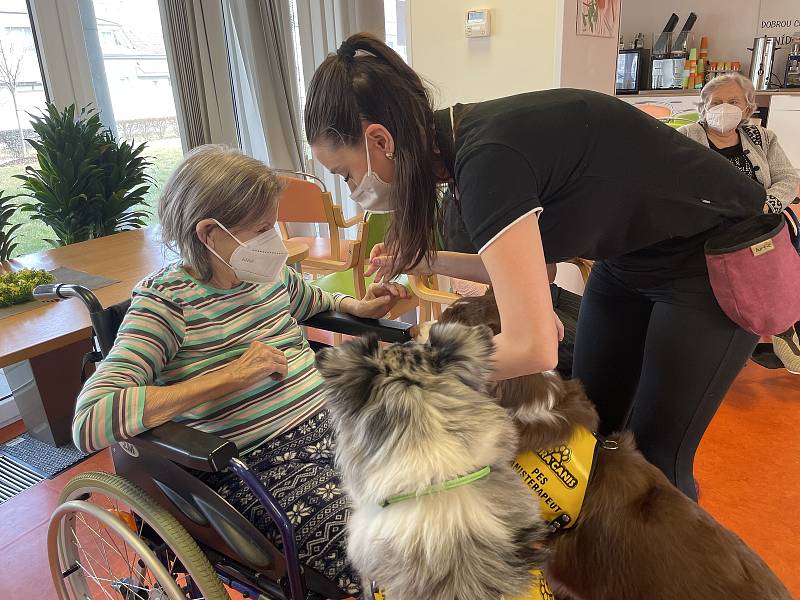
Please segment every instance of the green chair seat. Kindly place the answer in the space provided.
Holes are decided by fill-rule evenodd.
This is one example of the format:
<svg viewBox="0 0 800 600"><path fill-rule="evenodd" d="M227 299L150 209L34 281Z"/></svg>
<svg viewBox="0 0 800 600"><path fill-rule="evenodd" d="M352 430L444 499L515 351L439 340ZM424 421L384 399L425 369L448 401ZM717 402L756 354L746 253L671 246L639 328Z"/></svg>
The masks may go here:
<svg viewBox="0 0 800 600"><path fill-rule="evenodd" d="M362 257L365 262L368 258L373 247L384 240L391 216L389 213L380 213L366 212L365 217L365 224L366 232L362 248ZM353 268L345 271L335 272L314 280L312 284L327 292L334 293L342 293L353 297L357 297L355 286ZM408 291L412 292L407 276L402 275L394 281L404 286ZM364 278L365 288L372 284L375 276Z"/></svg>
<svg viewBox="0 0 800 600"><path fill-rule="evenodd" d="M357 296L355 288L354 279L352 269L344 271L332 273L311 281L311 284L321 289L330 293L342 293L353 297ZM406 275L402 275L394 281L403 286L411 293L410 284ZM366 288L372 284L375 276L365 277Z"/></svg>

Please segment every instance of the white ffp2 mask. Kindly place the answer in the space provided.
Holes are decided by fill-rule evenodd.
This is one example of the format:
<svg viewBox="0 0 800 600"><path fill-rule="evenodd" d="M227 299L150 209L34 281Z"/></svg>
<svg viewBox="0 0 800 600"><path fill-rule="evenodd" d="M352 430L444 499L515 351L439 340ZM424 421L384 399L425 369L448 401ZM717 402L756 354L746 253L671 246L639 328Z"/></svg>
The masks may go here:
<svg viewBox="0 0 800 600"><path fill-rule="evenodd" d="M288 257L288 252L281 239L276 229L272 228L245 242L241 241L224 226L216 220L217 225L232 237L239 245L233 252L229 261L225 261L213 248L205 244L208 249L218 258L232 269L239 280L254 283L272 283L276 281Z"/></svg>
<svg viewBox="0 0 800 600"><path fill-rule="evenodd" d="M724 103L707 109L705 115L705 120L708 126L724 134L736 129L742 121L743 113L740 108L732 104Z"/></svg>
<svg viewBox="0 0 800 600"><path fill-rule="evenodd" d="M351 192L350 197L364 210L375 212L391 212L393 209L391 205L390 196L391 184L384 181L372 170L369 152L365 133L365 148L367 156L367 172L355 190Z"/></svg>

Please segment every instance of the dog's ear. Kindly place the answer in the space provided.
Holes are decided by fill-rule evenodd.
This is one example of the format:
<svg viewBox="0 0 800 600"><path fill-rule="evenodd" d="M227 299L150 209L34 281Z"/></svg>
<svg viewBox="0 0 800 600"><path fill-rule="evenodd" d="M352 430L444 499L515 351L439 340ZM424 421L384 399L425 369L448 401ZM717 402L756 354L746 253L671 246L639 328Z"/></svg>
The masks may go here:
<svg viewBox="0 0 800 600"><path fill-rule="evenodd" d="M436 350L434 357L435 364L441 369L454 367L463 368L474 373L477 377L483 377L488 374L491 365L490 362L494 349L492 329L483 325L470 327L454 323L438 323L431 327L429 334L429 345Z"/></svg>
<svg viewBox="0 0 800 600"><path fill-rule="evenodd" d="M337 347L325 348L317 353L315 359L316 367L325 379L329 393L328 398L335 401L340 400L355 402L363 404L367 397L373 378L380 372L379 365L376 360L380 350L377 337L369 336L349 341Z"/></svg>

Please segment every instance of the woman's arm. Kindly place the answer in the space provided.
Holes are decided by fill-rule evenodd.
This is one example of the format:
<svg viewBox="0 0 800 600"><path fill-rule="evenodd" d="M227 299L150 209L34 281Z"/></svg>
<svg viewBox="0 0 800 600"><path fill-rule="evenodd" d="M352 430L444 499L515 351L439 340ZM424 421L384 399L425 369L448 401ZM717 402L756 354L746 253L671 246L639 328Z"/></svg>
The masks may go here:
<svg viewBox="0 0 800 600"><path fill-rule="evenodd" d="M537 216L532 214L517 222L486 247L480 255L490 276L500 314L502 332L494 338L496 346L495 363L495 378L500 380L554 369L558 361L558 329L548 284L548 276Z"/></svg>
<svg viewBox="0 0 800 600"><path fill-rule="evenodd" d="M278 349L256 341L252 343L246 352L239 358L217 371L201 375L180 383L168 386L147 386L143 389L146 399L143 411L143 426L148 429L165 423L199 405L257 384L270 376L277 379L287 376L288 363L283 353Z"/></svg>
<svg viewBox="0 0 800 600"><path fill-rule="evenodd" d="M321 312L332 310L339 310L344 299L349 297L344 294L332 294L306 282L303 278L302 274L287 266L283 270L283 280L290 298L289 311L299 323Z"/></svg>
<svg viewBox="0 0 800 600"><path fill-rule="evenodd" d="M408 270L408 274L417 275L426 275L437 274L454 278L490 284L489 275L479 255L446 251L440 251L435 254L434 263L428 266L424 261L412 269ZM370 262L365 272L366 277L375 274L375 282L381 282L393 270L393 256L385 254L385 246L382 242L374 246L371 252Z"/></svg>
<svg viewBox="0 0 800 600"><path fill-rule="evenodd" d="M185 327L181 309L156 297L136 295L125 317L112 349L87 382L79 395L73 425L73 441L78 448L86 452L98 450L157 426L201 404L256 384L274 372L281 376L286 374L286 359L280 351L256 342L238 359L221 369L169 386L154 385L164 367L176 354L182 343Z"/></svg>
<svg viewBox="0 0 800 600"><path fill-rule="evenodd" d="M772 212L780 212L788 206L800 192L800 176L789 160L779 143L775 134L770 130L766 130L767 160L769 167L771 184L767 191L768 198L767 202Z"/></svg>

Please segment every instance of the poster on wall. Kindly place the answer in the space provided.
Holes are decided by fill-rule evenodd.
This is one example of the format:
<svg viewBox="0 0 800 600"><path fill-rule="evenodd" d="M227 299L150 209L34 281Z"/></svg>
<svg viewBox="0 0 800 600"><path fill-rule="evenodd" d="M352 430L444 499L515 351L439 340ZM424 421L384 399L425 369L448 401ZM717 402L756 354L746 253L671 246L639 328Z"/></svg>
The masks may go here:
<svg viewBox="0 0 800 600"><path fill-rule="evenodd" d="M800 2L796 0L761 0L756 35L773 37L777 38L779 49L775 54L773 73L782 83L785 76L786 64L789 50L794 36L800 38Z"/></svg>
<svg viewBox="0 0 800 600"><path fill-rule="evenodd" d="M582 35L602 37L614 37L615 25L619 14L620 0L577 0L578 5L576 25L578 35Z"/></svg>

